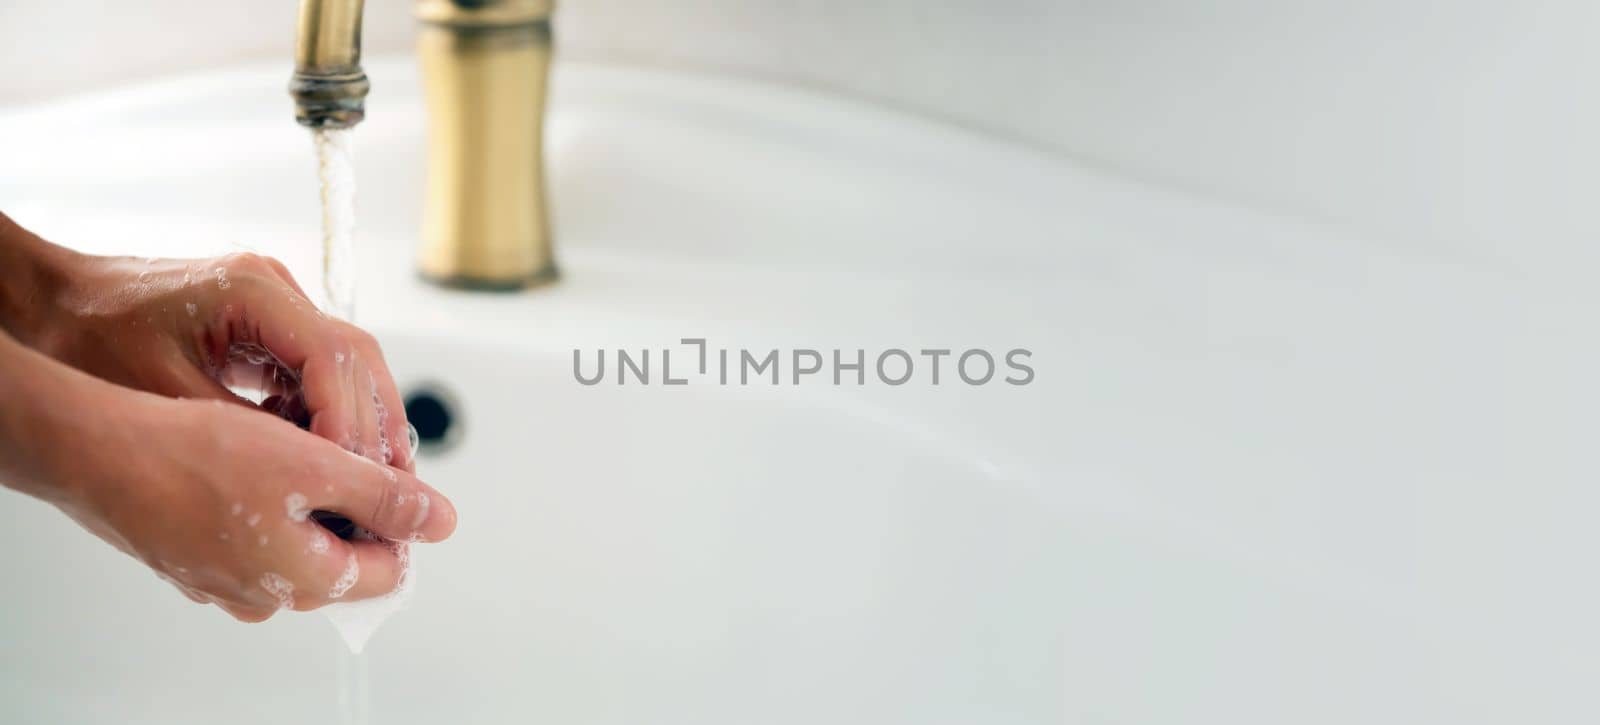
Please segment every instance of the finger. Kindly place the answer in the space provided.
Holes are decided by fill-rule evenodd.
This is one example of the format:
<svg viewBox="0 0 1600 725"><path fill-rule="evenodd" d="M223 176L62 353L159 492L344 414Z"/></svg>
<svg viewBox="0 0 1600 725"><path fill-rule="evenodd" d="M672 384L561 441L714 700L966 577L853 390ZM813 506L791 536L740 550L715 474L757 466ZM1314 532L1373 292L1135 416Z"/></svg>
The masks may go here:
<svg viewBox="0 0 1600 725"><path fill-rule="evenodd" d="M390 455L384 463L415 473L415 466L410 445L410 438L403 400L376 339L369 334L347 323L343 323L356 342L357 348L366 362L370 375L378 416L379 431L387 445Z"/></svg>
<svg viewBox="0 0 1600 725"><path fill-rule="evenodd" d="M356 398L355 406L356 418L357 453L380 464L387 465L392 453L382 428L387 412L375 391L376 379L363 352L358 349L353 352L351 371Z"/></svg>
<svg viewBox="0 0 1600 725"><path fill-rule="evenodd" d="M359 569L359 575L342 597L342 601L352 601L381 596L394 592L401 586L403 578L409 576L409 544L371 540L356 540L348 542Z"/></svg>
<svg viewBox="0 0 1600 725"><path fill-rule="evenodd" d="M416 539L438 541L448 537L456 526L456 511L448 499L410 473L347 454L330 457L330 468L324 474L326 483L332 486L333 492L323 491L315 508L341 513L359 526L381 537L401 541Z"/></svg>
<svg viewBox="0 0 1600 725"><path fill-rule="evenodd" d="M302 383L310 423L309 430L314 434L334 442L344 449L362 455L361 415L363 406L362 397L357 389L355 352L347 341L330 336L324 345L332 352L309 358L302 370Z"/></svg>
<svg viewBox="0 0 1600 725"><path fill-rule="evenodd" d="M306 580L312 582L296 588L294 609L308 611L336 602L360 600L393 592L407 572L409 553L408 544L378 540L364 535L350 541L337 541L322 553L313 555Z"/></svg>
<svg viewBox="0 0 1600 725"><path fill-rule="evenodd" d="M337 539L332 533L313 523L309 527L309 543L304 552L294 553L298 563L298 582L295 587L294 608L298 610L311 610L340 599L354 586L360 574L358 556L348 542Z"/></svg>
<svg viewBox="0 0 1600 725"><path fill-rule="evenodd" d="M151 391L170 397L207 400L214 399L251 408L258 407L248 400L237 395L220 381L191 366L175 371L173 375L167 377L168 385L159 390Z"/></svg>
<svg viewBox="0 0 1600 725"><path fill-rule="evenodd" d="M298 371L313 433L378 459L384 447L405 453L403 460L409 464L408 437L401 412L381 420L373 401L382 401L385 413L404 410L376 342L369 335L341 321L322 315L305 297L281 263L268 258L248 254L229 257L222 264L235 271L234 292L222 311L227 334L213 336L214 355L221 359L233 341L258 342L289 368Z"/></svg>
<svg viewBox="0 0 1600 725"><path fill-rule="evenodd" d="M264 257L263 259L271 271L303 298L309 301L309 296L293 276L285 265L278 259L271 257Z"/></svg>
<svg viewBox="0 0 1600 725"><path fill-rule="evenodd" d="M334 321L324 316L303 300L291 298L291 293L275 282L266 282L263 276L247 276L242 273L233 285L237 291L218 317L224 329L211 336L213 359L225 360L229 346L236 341L254 342L263 346L288 368L298 371L306 409L310 412L310 431L352 451L359 442L359 399L355 390L354 346Z"/></svg>
<svg viewBox="0 0 1600 725"><path fill-rule="evenodd" d="M236 620L247 623L259 623L271 618L276 610L232 603L219 600L215 604Z"/></svg>
<svg viewBox="0 0 1600 725"><path fill-rule="evenodd" d="M202 595L196 590L189 587L183 584L174 578L164 573L156 572L159 578L172 586L187 598L196 603L204 604L210 601Z"/></svg>

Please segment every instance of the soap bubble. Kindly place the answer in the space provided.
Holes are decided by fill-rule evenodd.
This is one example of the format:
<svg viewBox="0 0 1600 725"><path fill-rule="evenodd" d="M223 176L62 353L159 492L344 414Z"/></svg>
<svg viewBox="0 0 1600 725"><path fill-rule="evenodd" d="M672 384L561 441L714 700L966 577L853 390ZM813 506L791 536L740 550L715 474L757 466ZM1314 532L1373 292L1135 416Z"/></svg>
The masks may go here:
<svg viewBox="0 0 1600 725"><path fill-rule="evenodd" d="M417 504L417 511L412 526L413 529L420 527L427 518L431 503L429 498L426 493L419 492L416 494Z"/></svg>
<svg viewBox="0 0 1600 725"><path fill-rule="evenodd" d="M329 592L329 598L334 599L342 598L356 583L359 577L359 565L357 555L353 552L348 555L346 568L332 586Z"/></svg>
<svg viewBox="0 0 1600 725"><path fill-rule="evenodd" d="M293 595L294 585L281 575L272 572L268 572L261 575L259 582L261 587L274 597L280 609L292 609L294 605Z"/></svg>
<svg viewBox="0 0 1600 725"><path fill-rule="evenodd" d="M306 520L310 513L307 497L302 494L295 492L286 496L285 503L287 514L292 521L298 522L302 522Z"/></svg>

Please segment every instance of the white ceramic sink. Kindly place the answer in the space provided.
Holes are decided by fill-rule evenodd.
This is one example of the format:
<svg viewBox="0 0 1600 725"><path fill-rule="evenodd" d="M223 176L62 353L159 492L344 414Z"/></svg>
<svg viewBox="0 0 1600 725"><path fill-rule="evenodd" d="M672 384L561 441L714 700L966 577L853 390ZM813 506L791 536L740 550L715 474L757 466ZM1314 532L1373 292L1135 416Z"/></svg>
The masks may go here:
<svg viewBox="0 0 1600 725"><path fill-rule="evenodd" d="M1499 485L1534 456L1574 453L1578 438L1533 434L1513 421L1572 431L1593 390L1546 396L1596 360L1589 343L1546 334L1567 326L1569 307L1463 260L1406 257L1381 245L1092 173L1013 145L849 102L744 82L617 68L562 65L556 78L548 144L563 282L517 296L449 292L422 285L410 270L422 183L422 107L408 61L373 62L369 121L357 131L362 280L357 314L380 335L402 385L437 384L458 402L459 444L422 462L421 475L455 498L462 516L457 538L419 553L419 596L371 644L374 722L1348 723L1487 718L1551 687L1508 659L1537 645L1538 624L1514 637L1474 628L1504 604L1480 577L1518 570L1508 559L1474 555L1504 543L1462 536L1503 506ZM310 141L292 122L283 66L268 65L173 80L0 114L0 208L47 237L90 251L194 256L247 248L283 257L303 280L316 280L317 201ZM0 500L0 722L271 723L333 716L340 642L318 615L291 615L250 627L197 607L44 505L10 494ZM572 350L671 348L699 336L714 348L1031 349L1033 384L941 385L579 385Z"/></svg>

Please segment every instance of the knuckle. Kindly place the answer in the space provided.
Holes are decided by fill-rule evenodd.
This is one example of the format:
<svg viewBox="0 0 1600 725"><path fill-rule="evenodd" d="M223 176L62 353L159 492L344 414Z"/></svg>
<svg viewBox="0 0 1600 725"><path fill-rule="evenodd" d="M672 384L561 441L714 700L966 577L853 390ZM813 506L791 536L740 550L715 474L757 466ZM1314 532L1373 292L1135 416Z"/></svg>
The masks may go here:
<svg viewBox="0 0 1600 725"><path fill-rule="evenodd" d="M377 340L370 332L342 320L338 324L340 335L354 347L364 351L376 352L378 346Z"/></svg>
<svg viewBox="0 0 1600 725"><path fill-rule="evenodd" d="M352 342L345 336L338 334L328 334L325 341L326 354L331 357L336 364L342 364L352 361L356 350Z"/></svg>
<svg viewBox="0 0 1600 725"><path fill-rule="evenodd" d="M222 259L222 264L228 271L229 275L236 278L234 281L250 283L272 282L280 285L290 277L287 268L277 259L252 252L239 252L228 255Z"/></svg>
<svg viewBox="0 0 1600 725"><path fill-rule="evenodd" d="M223 265L232 271L245 272L262 269L265 265L262 255L251 252L236 252L225 256L222 261Z"/></svg>

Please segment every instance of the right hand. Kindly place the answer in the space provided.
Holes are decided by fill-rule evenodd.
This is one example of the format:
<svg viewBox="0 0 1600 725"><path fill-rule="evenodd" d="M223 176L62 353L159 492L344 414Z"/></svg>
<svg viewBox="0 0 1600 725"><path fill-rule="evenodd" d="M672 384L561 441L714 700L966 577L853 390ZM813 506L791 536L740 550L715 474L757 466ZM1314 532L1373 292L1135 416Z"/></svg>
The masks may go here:
<svg viewBox="0 0 1600 725"><path fill-rule="evenodd" d="M407 472L366 459L271 415L214 400L178 400L118 389L117 400L107 401L97 431L56 451L63 481L72 481L57 504L89 530L148 565L197 603L215 603L240 621L264 621L280 608L311 610L332 602L379 596L395 590L405 572L408 542L443 540L455 530L456 512L448 499ZM392 543L340 539L307 516L312 510L336 512Z"/></svg>

